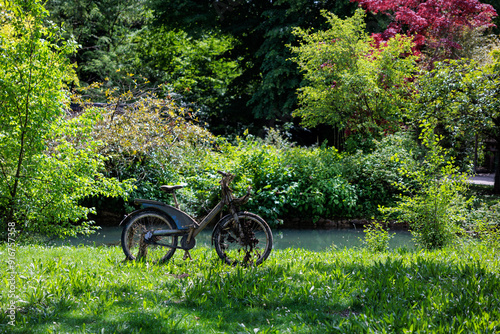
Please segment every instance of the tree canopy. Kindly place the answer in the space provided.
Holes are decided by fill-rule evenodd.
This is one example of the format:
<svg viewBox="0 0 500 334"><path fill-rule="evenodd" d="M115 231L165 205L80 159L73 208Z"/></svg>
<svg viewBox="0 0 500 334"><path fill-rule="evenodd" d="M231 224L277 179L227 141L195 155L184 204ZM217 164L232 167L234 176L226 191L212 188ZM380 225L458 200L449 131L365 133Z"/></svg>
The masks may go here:
<svg viewBox="0 0 500 334"><path fill-rule="evenodd" d="M500 58L495 52L495 62L490 65L480 66L472 60L454 60L436 63L436 68L432 71L426 73L420 77L417 84L418 92L414 104L412 105L413 119L435 119L446 128L451 135L458 136L466 136L471 140L473 135L481 134L487 138L492 138L496 139L497 151L500 146L500 73L498 65ZM500 172L498 163L496 167L495 193L500 193L500 182L498 178Z"/></svg>
<svg viewBox="0 0 500 334"><path fill-rule="evenodd" d="M231 36L235 39L234 46L226 53L228 58L237 62L241 72L230 83L226 94L218 100L221 110L219 118L226 124L238 129L255 121L259 124L273 124L276 119L282 121L291 121L290 115L296 107L297 100L295 92L303 80L296 65L289 60L291 53L285 45L296 42L292 32L293 27L322 27L326 22L320 19L320 10L326 9L343 17L351 15L356 6L348 1L327 1L317 2L305 0L284 0L276 1L264 0L240 1L216 1L212 2L191 0L163 1L151 0L150 4L155 13L155 24L171 29L181 28L191 35L197 36L209 30L215 30ZM214 129L220 133L223 129Z"/></svg>
<svg viewBox="0 0 500 334"><path fill-rule="evenodd" d="M71 60L78 65L76 70L81 82L88 83L102 81L106 78L119 78L121 73L115 72L120 69L125 69L125 72L134 72L131 67L134 59L132 51L134 45L132 37L145 27L151 16L151 12L145 5L145 0L105 0L101 1L81 0L47 0L44 6L49 12L51 20L65 29L67 38L74 38L79 46L76 53L71 55Z"/></svg>
<svg viewBox="0 0 500 334"><path fill-rule="evenodd" d="M429 59L427 61L431 63L435 61L440 60L460 57L464 35L469 29L478 29L483 30L494 27L493 19L498 15L492 5L482 3L477 0L384 0L353 0L367 10L376 14L380 13L389 16L390 22L384 32L374 34L376 41L386 41L398 34L404 33L414 38L415 46L414 51L418 53L423 51Z"/></svg>
<svg viewBox="0 0 500 334"><path fill-rule="evenodd" d="M416 57L411 55L412 42L409 38L397 35L382 45L377 46L374 39L367 34L364 21L365 15L363 10L359 9L353 16L344 20L330 13L322 12L330 25L330 29L313 32L298 28L293 31L302 41L299 47L291 47L295 55L294 59L302 70L308 83L299 90L300 108L294 113L301 117L307 126L313 126L324 123L345 129L350 133L368 134L397 129L403 120L402 110L411 94L411 79L416 69Z"/></svg>
<svg viewBox="0 0 500 334"><path fill-rule="evenodd" d="M86 223L74 225L79 219L85 219L92 209L82 206L80 200L88 196L124 196L130 185L103 176L105 157L99 154L100 142L94 141L90 134L99 114L91 112L78 118L66 118L68 98L68 84L77 78L67 56L75 50L75 41L61 39L62 32L57 26L43 25L48 14L38 1L12 1L3 5L0 18L2 25L0 31L0 102L0 233L7 232L7 223L17 222L16 230L55 235L85 233L90 231L90 225Z"/></svg>

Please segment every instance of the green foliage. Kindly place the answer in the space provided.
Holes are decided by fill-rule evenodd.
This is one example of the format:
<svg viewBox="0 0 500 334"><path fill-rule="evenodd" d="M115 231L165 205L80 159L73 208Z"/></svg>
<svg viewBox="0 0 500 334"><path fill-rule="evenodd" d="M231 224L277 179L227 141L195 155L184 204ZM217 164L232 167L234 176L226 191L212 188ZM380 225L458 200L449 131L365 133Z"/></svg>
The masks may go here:
<svg viewBox="0 0 500 334"><path fill-rule="evenodd" d="M211 153L210 149L215 140L212 134L196 124L196 116L190 109L179 106L171 97L161 98L152 90L144 90L142 78L136 78L129 84L129 90L125 92L115 89L107 89L108 83L94 84L79 91L84 96L103 96L108 100L99 107L102 118L93 128L93 138L105 144L100 148L101 153L109 158L106 163L108 174L121 180L136 179L135 189L131 195L135 198L146 198L169 201L168 195L160 190L161 184L177 184L197 173ZM76 100L84 109L93 108L91 103L84 102L81 97L75 96ZM195 195L186 193L188 205L185 209L192 212L191 205ZM180 196L184 201L184 193Z"/></svg>
<svg viewBox="0 0 500 334"><path fill-rule="evenodd" d="M323 15L331 26L328 30L313 32L304 29L296 28L293 33L302 40L300 46L291 48L295 55L293 59L304 73L307 85L299 89L299 99L301 106L294 115L302 117L305 125L310 126L321 124L328 124L362 134L375 133L396 129L403 116L402 110L411 91L407 81L416 69L414 56L401 56L409 53L412 45L410 40L402 36L396 36L383 45L375 46L374 40L366 34L364 21L365 15L363 10L358 9L352 17L343 20L333 14L324 11Z"/></svg>
<svg viewBox="0 0 500 334"><path fill-rule="evenodd" d="M182 261L182 253L165 265L150 265L138 262L123 262L124 255L120 247L73 247L21 246L17 248L16 293L17 297L16 327L8 327L9 283L0 285L0 331L11 333L71 333L75 332L136 333L143 332L182 333L368 333L492 333L500 331L500 265L497 251L480 245L470 245L463 248L428 251L387 252L373 253L365 249L333 250L314 252L301 249L274 250L268 260L261 266L248 269L223 265L213 249L195 247L191 252L193 261ZM7 282L10 278L7 261L0 261L0 281ZM0 244L0 254L7 255L7 246Z"/></svg>
<svg viewBox="0 0 500 334"><path fill-rule="evenodd" d="M235 190L236 194L242 194L249 185L253 188L253 195L244 208L261 215L272 225L278 224L285 220L292 218L299 218L314 222L323 217L345 217L355 215L354 208L357 202L355 187L347 182L341 175L341 157L334 148L302 148L294 147L280 137L279 133L271 129L265 140L257 139L250 135L245 139L239 138L235 145L219 146L221 153L208 155L203 164L204 168L197 171L195 176L186 180L190 187L203 188L202 194L206 198L217 199L218 193L216 170L221 169L232 172L237 176L232 185Z"/></svg>
<svg viewBox="0 0 500 334"><path fill-rule="evenodd" d="M323 21L317 19L322 8L335 13L340 16L347 16L352 14L354 10L354 5L346 1L324 1L320 3L312 3L307 0L286 0L284 1L269 1L269 5L263 11L260 19L254 22L258 23L256 30L263 40L253 56L255 62L260 65L258 73L256 88L247 104L257 118L264 118L269 120L278 119L290 119L291 114L297 106L297 100L296 89L301 86L303 79L296 64L290 61L291 53L286 44L295 44L296 38L292 32L294 27L313 28L318 28L325 25ZM247 71L256 72L250 66ZM244 11L245 6L241 6Z"/></svg>
<svg viewBox="0 0 500 334"><path fill-rule="evenodd" d="M227 86L227 93L220 96L212 111L217 110L218 114L212 116L209 122L212 132L219 134L235 134L249 127L252 133L257 133L263 125L274 126L277 119L281 122L289 122L297 100L296 91L303 79L296 65L290 61L290 51L285 44L296 42L292 32L293 27L320 27L325 23L318 19L321 9L327 9L341 16L346 16L352 13L356 5L347 1L327 0L319 2L313 2L306 0L285 0L273 1L269 0L248 2L242 1L212 1L202 2L195 0L150 0L149 3L155 14L154 24L168 30L180 29L196 39L210 32L220 33L224 36L230 36L234 41L233 46L224 56L238 64L238 76Z"/></svg>
<svg viewBox="0 0 500 334"><path fill-rule="evenodd" d="M389 232L385 229L381 223L374 223L364 228L365 237L363 241L364 246L371 252L383 252L389 250L389 241L393 236L389 234Z"/></svg>
<svg viewBox="0 0 500 334"><path fill-rule="evenodd" d="M138 72L154 83L165 83L174 92L182 95L185 100L192 103L202 110L206 117L220 113L220 99L228 93L230 83L241 73L236 60L228 58L227 54L232 48L236 42L231 36L224 35L219 32L207 32L201 36L194 37L181 30L169 30L162 27L144 30L133 36L134 60L130 71Z"/></svg>
<svg viewBox="0 0 500 334"><path fill-rule="evenodd" d="M255 190L255 194L248 203L249 207L260 213L272 222L280 219L296 217L315 221L323 217L345 217L353 215L357 199L355 188L343 179L340 172L341 157L335 149L325 147L308 149L291 147L278 147L250 139L250 142L241 142L238 147L245 152L235 170L244 179L252 180L250 184Z"/></svg>
<svg viewBox="0 0 500 334"><path fill-rule="evenodd" d="M493 126L492 119L488 115L488 111L483 103L489 92L484 91L486 80L485 74L474 61L462 59L436 63L433 71L423 73L417 82L418 92L416 99L412 106L412 118L416 122L422 118L438 120L449 131L456 136L462 135L466 132L478 133L479 130Z"/></svg>
<svg viewBox="0 0 500 334"><path fill-rule="evenodd" d="M409 223L416 242L419 246L426 249L441 248L453 242L457 236L457 233L461 232L467 216L467 210L471 202L464 197L468 187L466 174L460 173L458 169L453 163L453 159L447 159L444 150L438 143L442 138L434 133L435 127L429 123L422 123L422 132L420 138L424 147L428 150L421 164L422 168L416 169L406 160L400 170L415 182L417 186L415 187L400 182L396 184L405 193L400 196L401 200L396 207L388 208L381 208L381 212L395 214L400 221ZM393 159L400 159L395 155Z"/></svg>
<svg viewBox="0 0 500 334"><path fill-rule="evenodd" d="M467 222L465 226L466 231L471 236L478 239L483 242L489 247L496 249L500 248L500 203L489 205L482 202L479 207L471 210L467 218Z"/></svg>
<svg viewBox="0 0 500 334"><path fill-rule="evenodd" d="M89 91L103 89L109 100L101 110L103 119L94 130L95 138L107 144L100 151L110 158L107 163L108 173L122 180L133 177L137 179L136 188L131 197L137 197L170 201L169 196L159 190L159 185L184 183L188 186L178 192L182 208L194 216L203 216L219 200L218 170L232 172L237 176L232 185L237 196L243 194L249 185L253 188L253 195L244 209L260 214L272 225L294 218L314 222L322 218L369 217L376 213L378 205L385 205L393 201L398 191L391 183L404 179L397 171L401 163L389 159L397 153L403 160L412 155L408 137L394 134L375 144L379 148L368 156L360 152L354 157L340 155L335 148L326 146L308 148L294 147L276 130L268 128L268 135L264 140L256 138L246 132L245 139L237 138L232 145L226 140L212 136L209 132L194 124L196 117L191 111L179 106L171 99L159 99L155 94L142 91L140 85L136 85L128 92L122 94L117 90L106 90L105 85L93 85L84 91L86 95L96 95Z"/></svg>
<svg viewBox="0 0 500 334"><path fill-rule="evenodd" d="M82 200L93 196L110 197L126 197L128 192L132 190L131 180L125 180L121 183L115 179L109 178L104 174L106 157L100 153L102 142L94 140L91 135L93 126L102 118L97 110L92 110L77 117L59 119L52 124L51 132L45 139L48 148L44 153L36 157L37 167L29 179L24 184L23 195L20 199L22 203L23 217L25 225L22 229L26 232L30 231L47 236L73 236L79 233L89 234L93 229L91 222L83 221L79 224L74 223L86 219L89 213L94 213L94 209L81 205Z"/></svg>
<svg viewBox="0 0 500 334"><path fill-rule="evenodd" d="M204 215L220 199L217 169L232 172L237 176L232 185L237 196L243 194L250 185L254 193L243 209L261 214L272 225L278 224L284 219L295 217L316 220L321 217L347 216L352 214L352 208L356 202L354 188L341 178L339 173L340 155L332 148L307 149L291 147L289 143L280 139L281 144L274 142L280 135L271 129L270 134L265 141L249 136L245 139L238 138L236 144L232 145L221 139L213 139L218 151L216 152L203 147L201 151L190 151L183 148L182 159L176 161L176 173L178 182L185 182L188 186L180 191L180 198L185 204L184 208L196 215Z"/></svg>
<svg viewBox="0 0 500 334"><path fill-rule="evenodd" d="M224 54L233 46L234 40L226 35L213 31L206 31L202 36L192 37L178 27L170 29L150 25L155 13L146 5L147 1L128 1L106 0L102 1L76 0L67 1L49 0L46 4L51 20L59 24L64 24L68 35L73 36L79 45L76 54L71 57L78 64L77 73L81 82L88 85L98 82L106 82L107 88L123 87L130 83L130 75L137 77L144 77L148 79L148 88L157 87L162 84L168 85L170 90L183 97L183 100L192 104L211 115L220 111L219 105L216 101L227 92L229 83L239 72L235 59L228 60Z"/></svg>
<svg viewBox="0 0 500 334"><path fill-rule="evenodd" d="M369 217L377 214L379 205L391 205L401 192L396 183L412 186L413 182L401 169L404 165L407 169L417 169L414 156L418 150L413 140L409 131L402 131L393 135L388 135L379 141L373 140L372 144L375 148L369 153L358 150L353 154L343 156L342 175L348 182L356 187L356 192L358 199L356 210L360 216Z"/></svg>
<svg viewBox="0 0 500 334"><path fill-rule="evenodd" d="M38 1L11 2L1 13L3 24L0 32L2 61L0 65L0 159L0 216L3 221L1 233L5 231L7 222L17 222L16 229L26 237L33 234L55 235L62 236L90 232L90 223L74 224L81 219L85 220L91 210L78 204L85 197L94 195L109 196L125 196L129 186L104 177L102 173L105 157L99 154L99 142L93 141L90 132L98 117L97 113L89 113L73 119L65 117L65 105L68 101L66 84L75 79L73 69L66 56L74 51L74 42L60 39L61 31L55 26L46 27L42 25L47 13Z"/></svg>
<svg viewBox="0 0 500 334"><path fill-rule="evenodd" d="M145 7L144 0L104 0L100 1L84 0L47 0L44 7L50 12L50 20L65 28L68 36L74 38L79 46L76 54L72 55L72 59L78 63L77 73L82 82L91 83L95 81L101 81L108 77L114 80L122 78L122 73L116 71L125 67L127 72L132 72L132 66L134 59L134 36L145 28L152 15L151 11ZM143 72L133 71L137 75Z"/></svg>
<svg viewBox="0 0 500 334"><path fill-rule="evenodd" d="M436 63L433 71L422 74L417 83L418 92L411 108L411 117L415 122L421 119L430 119L437 120L443 132L447 137L449 150L465 165L473 159L474 135L478 136L480 144L487 139L495 139L498 143L500 138L499 87L499 71L495 69L495 63L482 66L472 60L462 59ZM496 193L500 193L500 184L495 187Z"/></svg>
<svg viewBox="0 0 500 334"><path fill-rule="evenodd" d="M247 134L245 139L237 138L233 145L221 138L216 138L201 128L185 121L181 116L186 114L171 101L151 99L147 104L143 97L130 105L122 98L122 112L115 113L115 104L109 104L102 123L95 129L96 137L108 144L104 150L111 158L108 162L109 173L124 178L134 177L138 179L133 197L150 198L168 201L172 200L158 190L161 184L184 183L188 186L179 191L178 195L183 209L195 216L203 216L219 200L218 170L230 171L237 176L232 185L236 196L241 196L250 185L254 194L243 209L260 214L272 225L294 218L314 222L322 218L369 217L377 213L377 206L391 204L399 191L392 183L406 179L397 170L403 163L390 158L396 154L403 159L411 159L411 146L408 138L401 135L390 136L376 144L380 148L368 155L360 153L353 157L340 155L335 148L326 146L309 148L293 147L277 130L269 129L267 138L263 140ZM162 113L150 112L160 104L164 108Z"/></svg>

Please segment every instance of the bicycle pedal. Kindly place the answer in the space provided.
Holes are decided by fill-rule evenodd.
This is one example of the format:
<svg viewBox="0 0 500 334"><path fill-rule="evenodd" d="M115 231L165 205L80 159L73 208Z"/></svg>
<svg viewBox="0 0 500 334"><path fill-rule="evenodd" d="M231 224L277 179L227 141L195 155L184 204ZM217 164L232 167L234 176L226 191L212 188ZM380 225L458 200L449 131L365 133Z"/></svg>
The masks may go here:
<svg viewBox="0 0 500 334"><path fill-rule="evenodd" d="M188 257L191 261L192 259L192 258L189 252L189 250L185 250L185 253L183 257L183 260L186 260Z"/></svg>

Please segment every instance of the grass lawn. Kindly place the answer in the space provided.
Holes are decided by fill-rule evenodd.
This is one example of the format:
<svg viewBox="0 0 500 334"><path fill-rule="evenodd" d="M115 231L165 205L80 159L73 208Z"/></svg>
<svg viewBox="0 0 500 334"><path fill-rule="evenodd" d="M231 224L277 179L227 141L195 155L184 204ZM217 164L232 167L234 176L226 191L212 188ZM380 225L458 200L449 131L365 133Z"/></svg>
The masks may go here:
<svg viewBox="0 0 500 334"><path fill-rule="evenodd" d="M475 245L463 245L439 251L412 251L401 249L384 253L371 253L364 249L334 250L315 252L298 249L274 250L264 265L254 268L231 267L221 263L213 249L198 247L192 251L193 261L183 261L180 250L165 266L145 263L123 262L124 256L120 247L70 247L18 246L16 258L17 271L16 292L18 300L14 326L10 325L7 311L9 286L6 260L0 263L1 297L0 332L15 333L363 333L500 333L500 256L498 251ZM0 255L7 259L7 248L4 244L0 249Z"/></svg>

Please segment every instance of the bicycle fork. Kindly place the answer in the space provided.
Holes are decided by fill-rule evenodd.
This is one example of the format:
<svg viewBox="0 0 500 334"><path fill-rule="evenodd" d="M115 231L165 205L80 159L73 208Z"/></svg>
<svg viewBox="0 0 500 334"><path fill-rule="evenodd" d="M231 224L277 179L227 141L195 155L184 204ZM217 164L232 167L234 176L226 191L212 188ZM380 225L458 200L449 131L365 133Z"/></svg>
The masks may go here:
<svg viewBox="0 0 500 334"><path fill-rule="evenodd" d="M238 231L240 239L239 243L240 243L241 246L245 246L245 238L243 229L242 224L239 223L239 218L237 212L231 206L231 213L235 222L238 227Z"/></svg>

